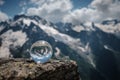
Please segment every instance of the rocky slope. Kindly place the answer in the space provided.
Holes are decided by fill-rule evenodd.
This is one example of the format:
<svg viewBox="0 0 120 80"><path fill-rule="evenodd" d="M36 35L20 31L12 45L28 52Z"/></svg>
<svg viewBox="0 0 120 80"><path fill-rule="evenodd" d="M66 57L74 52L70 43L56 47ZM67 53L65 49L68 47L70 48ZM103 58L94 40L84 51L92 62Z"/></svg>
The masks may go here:
<svg viewBox="0 0 120 80"><path fill-rule="evenodd" d="M79 74L77 70L77 64L73 61L65 61L55 60L51 60L48 62L44 64L37 64L32 61L33 60L25 59L0 59L0 80L79 80Z"/></svg>

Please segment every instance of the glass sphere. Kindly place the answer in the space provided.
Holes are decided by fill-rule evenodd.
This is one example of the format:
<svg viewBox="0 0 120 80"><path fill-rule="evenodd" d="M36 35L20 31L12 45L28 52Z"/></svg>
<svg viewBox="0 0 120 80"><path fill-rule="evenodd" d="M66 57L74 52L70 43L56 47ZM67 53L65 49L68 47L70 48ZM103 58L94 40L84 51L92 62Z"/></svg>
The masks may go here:
<svg viewBox="0 0 120 80"><path fill-rule="evenodd" d="M44 63L48 61L52 56L53 51L51 46L48 42L44 41L38 41L34 43L33 43L30 49L30 54L32 59L37 63Z"/></svg>

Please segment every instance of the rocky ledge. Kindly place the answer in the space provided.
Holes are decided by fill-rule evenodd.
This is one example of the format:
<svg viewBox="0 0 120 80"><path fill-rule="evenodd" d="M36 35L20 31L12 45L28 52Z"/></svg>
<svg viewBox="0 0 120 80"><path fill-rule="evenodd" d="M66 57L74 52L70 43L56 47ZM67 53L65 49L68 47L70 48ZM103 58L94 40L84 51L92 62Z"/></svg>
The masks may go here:
<svg viewBox="0 0 120 80"><path fill-rule="evenodd" d="M79 80L79 75L76 62L72 61L73 60L68 61L52 60L49 61L49 62L42 64L37 64L31 60L27 59L0 59L0 80Z"/></svg>

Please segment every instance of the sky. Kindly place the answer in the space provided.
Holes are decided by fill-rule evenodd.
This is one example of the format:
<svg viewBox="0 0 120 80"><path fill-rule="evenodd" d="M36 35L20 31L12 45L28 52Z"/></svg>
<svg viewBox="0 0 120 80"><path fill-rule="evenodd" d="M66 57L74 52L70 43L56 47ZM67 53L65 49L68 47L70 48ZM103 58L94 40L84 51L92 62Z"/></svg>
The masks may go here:
<svg viewBox="0 0 120 80"><path fill-rule="evenodd" d="M89 22L94 22L99 23L103 21L104 20L116 19L120 19L120 0L0 0L0 21L3 21L9 18L11 18L18 14L33 15L37 15L41 17L46 19L47 20L55 23L58 22L70 22L74 24L77 24Z"/></svg>

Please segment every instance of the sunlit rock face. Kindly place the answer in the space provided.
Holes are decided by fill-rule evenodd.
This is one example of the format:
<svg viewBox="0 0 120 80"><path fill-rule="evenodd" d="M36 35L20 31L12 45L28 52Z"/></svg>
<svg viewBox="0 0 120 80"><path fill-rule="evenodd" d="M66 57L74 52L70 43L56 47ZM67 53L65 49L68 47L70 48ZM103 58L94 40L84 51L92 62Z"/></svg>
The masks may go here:
<svg viewBox="0 0 120 80"><path fill-rule="evenodd" d="M31 60L27 59L0 59L0 80L79 80L79 75L76 62L72 61L73 60L69 61L67 61L63 60L65 61L55 60L51 60L48 62L44 64L37 64Z"/></svg>
<svg viewBox="0 0 120 80"><path fill-rule="evenodd" d="M48 61L52 56L53 50L52 52L52 47L51 46L48 42L40 40L41 41L38 41L32 44L34 45L31 46L30 53L30 54L33 60L37 63L44 63Z"/></svg>

